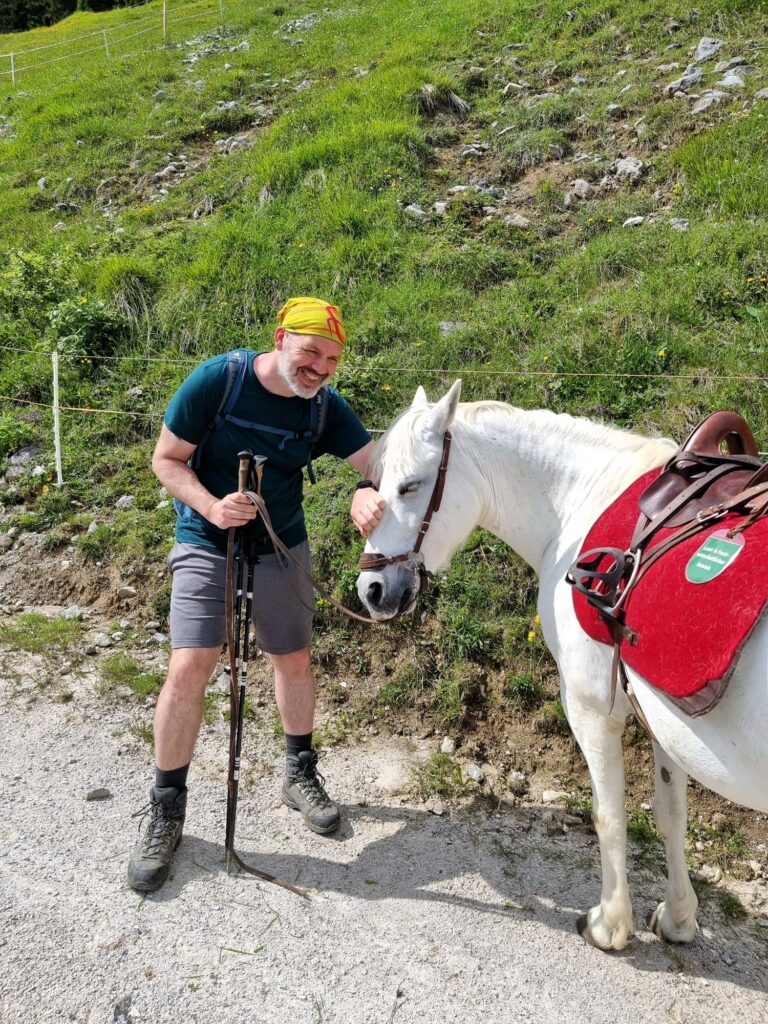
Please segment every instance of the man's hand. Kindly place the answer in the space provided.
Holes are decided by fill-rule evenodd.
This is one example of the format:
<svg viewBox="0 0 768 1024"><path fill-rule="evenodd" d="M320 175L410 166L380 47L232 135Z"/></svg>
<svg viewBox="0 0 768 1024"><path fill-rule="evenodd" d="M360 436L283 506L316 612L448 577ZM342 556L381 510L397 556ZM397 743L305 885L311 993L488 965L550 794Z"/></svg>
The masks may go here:
<svg viewBox="0 0 768 1024"><path fill-rule="evenodd" d="M351 517L360 534L365 537L372 532L382 518L385 501L373 487L366 487L355 491L351 507Z"/></svg>
<svg viewBox="0 0 768 1024"><path fill-rule="evenodd" d="M256 518L257 510L251 501L241 493L235 492L214 501L208 511L206 518L217 527L224 530L234 527L239 527Z"/></svg>

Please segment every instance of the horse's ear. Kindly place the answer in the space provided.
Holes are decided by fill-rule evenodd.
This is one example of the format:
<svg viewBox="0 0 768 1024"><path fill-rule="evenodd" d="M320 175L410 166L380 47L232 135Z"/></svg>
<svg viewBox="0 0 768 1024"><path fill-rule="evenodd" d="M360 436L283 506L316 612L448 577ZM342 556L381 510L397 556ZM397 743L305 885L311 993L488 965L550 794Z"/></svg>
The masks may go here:
<svg viewBox="0 0 768 1024"><path fill-rule="evenodd" d="M425 426L427 430L432 431L440 435L444 434L450 427L454 419L459 400L461 389L461 382L459 378L453 385L447 394L443 396L430 411L425 420Z"/></svg>
<svg viewBox="0 0 768 1024"><path fill-rule="evenodd" d="M416 410L428 408L429 404L426 393L423 387L419 385L412 402L411 409Z"/></svg>

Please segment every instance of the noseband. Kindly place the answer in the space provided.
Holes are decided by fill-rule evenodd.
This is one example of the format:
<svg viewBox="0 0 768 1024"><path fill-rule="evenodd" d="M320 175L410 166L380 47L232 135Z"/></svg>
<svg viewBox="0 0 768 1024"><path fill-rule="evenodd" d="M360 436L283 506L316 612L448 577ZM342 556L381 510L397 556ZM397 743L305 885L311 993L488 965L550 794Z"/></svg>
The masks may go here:
<svg viewBox="0 0 768 1024"><path fill-rule="evenodd" d="M408 552L393 556L388 556L375 552L362 553L359 562L360 571L381 571L389 565L401 562L406 563L407 567L419 575L419 593L426 591L432 574L425 567L423 556L420 551L423 540L429 528L434 513L439 510L442 499L452 437L450 431L445 431L440 466L427 509L413 548Z"/></svg>

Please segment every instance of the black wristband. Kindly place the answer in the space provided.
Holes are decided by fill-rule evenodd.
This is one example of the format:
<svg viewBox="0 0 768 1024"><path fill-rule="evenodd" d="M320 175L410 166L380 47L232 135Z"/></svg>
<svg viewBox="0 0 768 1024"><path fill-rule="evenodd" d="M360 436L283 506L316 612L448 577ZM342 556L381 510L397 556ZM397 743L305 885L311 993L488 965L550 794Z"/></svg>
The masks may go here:
<svg viewBox="0 0 768 1024"><path fill-rule="evenodd" d="M371 480L367 479L363 479L356 484L354 489L357 491L358 490L369 488L376 489L376 485Z"/></svg>

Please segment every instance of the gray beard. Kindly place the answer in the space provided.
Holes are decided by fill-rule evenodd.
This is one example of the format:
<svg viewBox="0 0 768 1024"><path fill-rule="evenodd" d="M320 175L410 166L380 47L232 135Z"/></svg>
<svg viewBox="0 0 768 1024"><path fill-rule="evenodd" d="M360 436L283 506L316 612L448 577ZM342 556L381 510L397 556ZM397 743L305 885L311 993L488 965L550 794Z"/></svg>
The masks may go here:
<svg viewBox="0 0 768 1024"><path fill-rule="evenodd" d="M308 389L300 383L297 377L296 372L291 366L288 354L285 350L277 352L277 370L280 377L293 393L300 398L309 399L314 397L322 386L322 382L312 389Z"/></svg>

